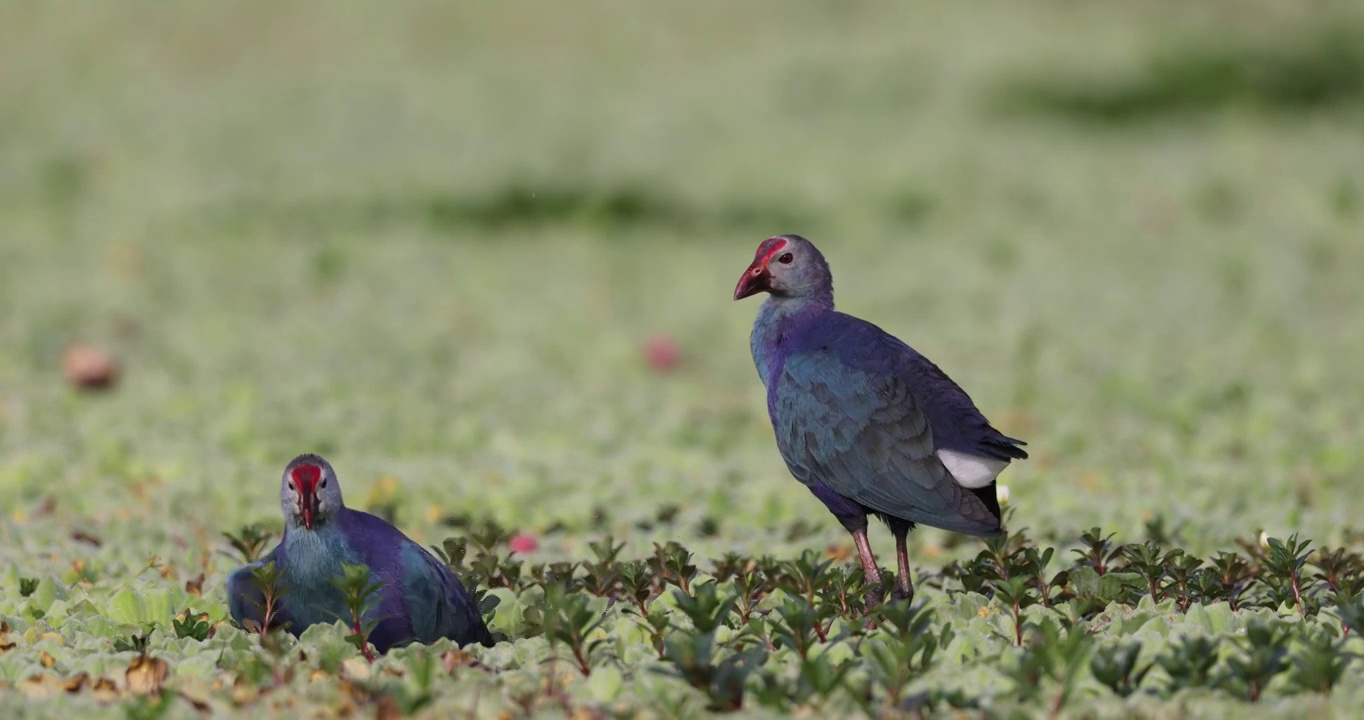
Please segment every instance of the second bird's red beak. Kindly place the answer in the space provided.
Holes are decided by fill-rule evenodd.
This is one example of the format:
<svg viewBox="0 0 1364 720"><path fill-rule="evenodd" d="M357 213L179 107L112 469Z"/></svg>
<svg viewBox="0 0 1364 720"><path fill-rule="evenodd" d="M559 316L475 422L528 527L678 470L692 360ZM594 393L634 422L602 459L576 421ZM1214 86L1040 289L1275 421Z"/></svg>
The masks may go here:
<svg viewBox="0 0 1364 720"><path fill-rule="evenodd" d="M765 260L757 260L746 270L739 280L734 292L734 300L739 300L770 289L770 282L771 276Z"/></svg>

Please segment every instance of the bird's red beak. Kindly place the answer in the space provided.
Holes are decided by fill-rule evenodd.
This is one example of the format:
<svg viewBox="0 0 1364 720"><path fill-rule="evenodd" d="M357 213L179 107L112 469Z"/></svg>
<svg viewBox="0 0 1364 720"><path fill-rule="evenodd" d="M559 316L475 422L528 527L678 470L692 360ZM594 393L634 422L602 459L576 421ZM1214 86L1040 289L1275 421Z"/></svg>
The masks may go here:
<svg viewBox="0 0 1364 720"><path fill-rule="evenodd" d="M310 529L314 528L316 512L318 505L317 486L321 478L321 469L312 465L302 465L292 470L292 476L298 497L299 507L299 512L305 528Z"/></svg>
<svg viewBox="0 0 1364 720"><path fill-rule="evenodd" d="M771 276L767 266L768 258L756 259L743 274L737 283L734 293L734 300L740 300L770 289L770 282Z"/></svg>
<svg viewBox="0 0 1364 720"><path fill-rule="evenodd" d="M780 235L769 238L761 243L756 250L753 261L741 277L735 289L734 297L736 301L758 293L772 290L772 278L769 267L770 260L788 246L789 241Z"/></svg>
<svg viewBox="0 0 1364 720"><path fill-rule="evenodd" d="M300 504L300 511L303 521L304 527L308 529L313 529L315 520L315 513L317 504L315 491L311 488L300 492L299 498Z"/></svg>

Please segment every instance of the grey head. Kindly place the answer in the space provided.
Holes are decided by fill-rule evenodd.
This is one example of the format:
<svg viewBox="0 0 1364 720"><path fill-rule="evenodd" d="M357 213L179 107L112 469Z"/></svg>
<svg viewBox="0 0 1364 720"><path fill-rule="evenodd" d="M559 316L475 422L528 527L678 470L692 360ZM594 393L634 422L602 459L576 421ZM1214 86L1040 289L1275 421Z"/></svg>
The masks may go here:
<svg viewBox="0 0 1364 720"><path fill-rule="evenodd" d="M812 242L799 235L787 234L768 238L758 246L753 261L741 277L734 292L734 299L739 300L765 291L775 298L805 298L826 300L832 306L832 279L826 260Z"/></svg>
<svg viewBox="0 0 1364 720"><path fill-rule="evenodd" d="M341 489L334 469L327 460L316 454L302 454L290 461L283 473L281 489L281 505L288 527L296 529L313 530L325 524L344 507Z"/></svg>

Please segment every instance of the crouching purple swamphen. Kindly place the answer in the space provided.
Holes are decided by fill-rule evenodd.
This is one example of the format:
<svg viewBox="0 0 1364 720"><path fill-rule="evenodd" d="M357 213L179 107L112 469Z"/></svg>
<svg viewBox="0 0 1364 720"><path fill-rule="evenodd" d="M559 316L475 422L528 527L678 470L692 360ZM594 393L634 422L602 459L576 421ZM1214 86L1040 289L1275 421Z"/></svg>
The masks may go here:
<svg viewBox="0 0 1364 720"><path fill-rule="evenodd" d="M345 507L334 468L321 456L306 454L293 459L284 470L280 501L287 522L281 542L265 557L230 574L226 585L230 614L239 624L262 623L262 593L253 581L252 568L272 560L283 578L283 589L272 625L283 624L295 637L312 625L350 618L341 592L332 582L343 575L342 563L367 565L372 581L383 585L365 620L378 620L368 640L381 652L414 642L427 644L446 637L462 645L473 643L492 645L492 639L474 600L448 566L381 518Z"/></svg>
<svg viewBox="0 0 1364 720"><path fill-rule="evenodd" d="M880 597L881 577L867 539L868 514L877 515L887 523L896 540L898 572L892 596L900 600L913 597L905 537L917 523L975 536L993 536L1003 532L994 478L1014 459L1028 458L1021 441L1003 435L981 414L967 394L928 359L872 323L835 311L831 273L823 256L810 241L794 234L765 239L735 288L735 301L764 291L769 294L755 320L750 341L753 359L767 391L767 404L778 447L791 473L819 498L853 536L867 581Z"/></svg>

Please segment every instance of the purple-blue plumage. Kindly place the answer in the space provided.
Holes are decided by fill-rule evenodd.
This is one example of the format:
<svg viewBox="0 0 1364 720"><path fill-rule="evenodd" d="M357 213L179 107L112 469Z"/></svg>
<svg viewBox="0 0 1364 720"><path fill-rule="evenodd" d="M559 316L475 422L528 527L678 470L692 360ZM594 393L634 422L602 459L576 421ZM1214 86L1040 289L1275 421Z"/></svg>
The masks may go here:
<svg viewBox="0 0 1364 720"><path fill-rule="evenodd" d="M463 645L475 642L490 646L492 639L474 601L450 569L392 525L372 514L345 508L332 465L317 455L302 455L286 467L280 498L286 517L286 528L280 543L267 556L230 574L227 587L230 614L240 625L249 620L261 624L261 594L252 582L252 568L273 561L282 574L284 587L274 625L282 623L295 636L311 625L350 618L340 592L331 582L343 574L342 563L367 565L372 580L382 583L378 603L365 615L367 620L377 620L369 641L381 652L413 642L430 643L445 636Z"/></svg>
<svg viewBox="0 0 1364 720"><path fill-rule="evenodd" d="M779 449L792 474L814 493L853 535L868 579L879 586L879 575L866 538L866 515L875 514L887 521L896 537L900 573L896 595L911 595L905 544L907 530L920 523L973 535L994 535L1002 531L994 479L1012 459L1027 458L1020 441L1003 435L980 413L966 393L929 360L875 325L834 310L832 278L822 254L807 240L793 234L764 240L735 290L736 300L761 292L770 293L755 321L750 341L754 362L767 391L768 409Z"/></svg>

